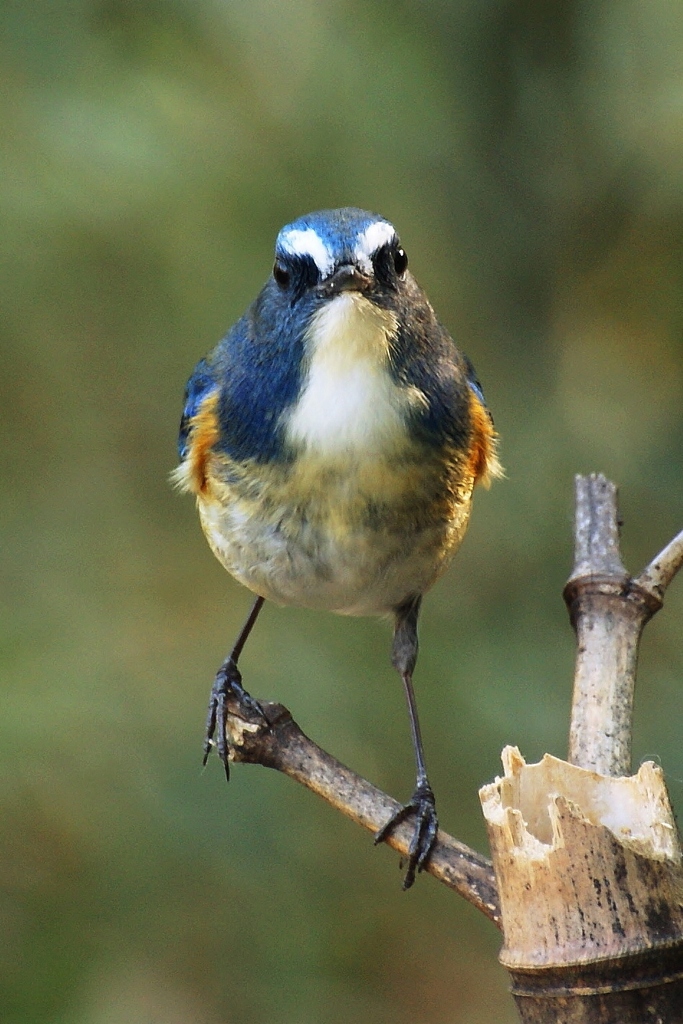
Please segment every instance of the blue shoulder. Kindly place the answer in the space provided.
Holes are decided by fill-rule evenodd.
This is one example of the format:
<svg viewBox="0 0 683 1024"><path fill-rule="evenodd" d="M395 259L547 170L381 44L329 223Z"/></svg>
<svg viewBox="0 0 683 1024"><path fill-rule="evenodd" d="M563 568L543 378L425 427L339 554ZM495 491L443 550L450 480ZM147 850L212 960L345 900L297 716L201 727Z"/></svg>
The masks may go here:
<svg viewBox="0 0 683 1024"><path fill-rule="evenodd" d="M206 358L198 364L188 384L180 438L181 458L187 449L187 441L192 419L209 393L217 389L219 393L216 411L218 419L218 440L215 446L237 461L252 459L259 462L286 458L281 415L287 407L296 401L301 385L301 370L303 325L288 310L286 315L268 300L268 284L253 304Z"/></svg>
<svg viewBox="0 0 683 1024"><path fill-rule="evenodd" d="M178 450L181 461L186 457L188 450L188 441L192 418L197 414L203 401L218 386L207 359L202 359L197 364L186 386L184 406L181 418L178 441Z"/></svg>

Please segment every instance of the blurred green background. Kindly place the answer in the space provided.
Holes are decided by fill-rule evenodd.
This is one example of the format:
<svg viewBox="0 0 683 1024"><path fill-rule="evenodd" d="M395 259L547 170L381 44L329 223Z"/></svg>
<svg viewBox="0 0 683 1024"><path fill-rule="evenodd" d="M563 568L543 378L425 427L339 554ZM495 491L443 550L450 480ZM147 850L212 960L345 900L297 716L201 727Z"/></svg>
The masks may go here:
<svg viewBox="0 0 683 1024"><path fill-rule="evenodd" d="M203 721L211 678L242 621L250 600L210 555L191 503L168 487L183 388L191 368L249 303L269 272L279 226L312 209L351 204L379 211L397 225L418 279L480 373L500 433L507 479L478 494L471 529L454 567L425 602L417 685L429 762L444 828L485 850L476 788L497 774L502 745L516 742L528 758L565 753L574 645L560 593L571 566L572 474L601 469L621 485L626 564L636 571L683 525L683 8L677 0L623 0L619 2L274 0L4 0L0 13L2 100L2 514L0 939L1 1015L5 1024L447 1024L506 1024L515 1020L493 926L428 877L404 895L395 856L293 784L260 768L237 767L228 789L215 760L200 772ZM243 659L245 682L255 695L285 702L309 735L400 799L411 792L413 768L403 696L388 662L389 630L381 623L268 607ZM651 756L664 765L674 803L683 808L683 587L679 581L645 635L637 700L635 762Z"/></svg>

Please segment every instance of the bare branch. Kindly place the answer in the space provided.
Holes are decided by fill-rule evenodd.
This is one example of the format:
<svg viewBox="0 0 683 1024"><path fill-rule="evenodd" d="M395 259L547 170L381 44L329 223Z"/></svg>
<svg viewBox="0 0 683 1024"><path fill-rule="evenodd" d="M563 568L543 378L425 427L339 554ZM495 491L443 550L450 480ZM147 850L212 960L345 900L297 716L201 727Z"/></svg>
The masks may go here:
<svg viewBox="0 0 683 1024"><path fill-rule="evenodd" d="M601 474L593 474L589 476L575 476L575 563L571 578L589 576L628 577L622 562L619 547L619 522L617 502L618 495L617 486Z"/></svg>
<svg viewBox="0 0 683 1024"><path fill-rule="evenodd" d="M666 588L683 564L683 531L669 543L638 577L632 580L623 565L619 549L619 523L616 486L600 474L576 478L575 565L564 594L578 641L569 747L569 762L608 776L630 775L633 701L640 636L645 625L661 606Z"/></svg>
<svg viewBox="0 0 683 1024"><path fill-rule="evenodd" d="M575 567L563 593L577 637L577 653L569 746L569 763L610 776L629 775L631 770L632 713L639 642L643 627L663 602L654 587L643 587L626 573L619 551L619 524L616 487L601 474L576 478Z"/></svg>
<svg viewBox="0 0 683 1024"><path fill-rule="evenodd" d="M232 760L260 764L280 771L302 784L369 831L376 832L400 808L398 802L343 765L307 737L292 718L290 712L280 704L261 702L264 719L256 719L252 711L231 698L228 719ZM493 869L488 859L440 830L433 850L424 870L457 892L500 927L500 907ZM412 826L407 822L397 827L385 842L403 856L407 855L413 832Z"/></svg>
<svg viewBox="0 0 683 1024"><path fill-rule="evenodd" d="M638 586L658 600L662 600L666 589L683 565L683 531L681 531L655 558L642 572L635 581Z"/></svg>

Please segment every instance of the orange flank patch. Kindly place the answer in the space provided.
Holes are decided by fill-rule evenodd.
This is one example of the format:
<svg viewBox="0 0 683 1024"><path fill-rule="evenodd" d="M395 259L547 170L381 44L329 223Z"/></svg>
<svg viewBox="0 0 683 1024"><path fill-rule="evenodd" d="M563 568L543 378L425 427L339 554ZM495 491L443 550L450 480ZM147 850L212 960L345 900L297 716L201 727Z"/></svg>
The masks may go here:
<svg viewBox="0 0 683 1024"><path fill-rule="evenodd" d="M217 410L219 391L214 391L203 401L198 412L191 420L187 457L174 473L175 480L182 489L197 494L205 494L208 486L207 464L211 450L219 437Z"/></svg>
<svg viewBox="0 0 683 1024"><path fill-rule="evenodd" d="M480 482L488 488L492 479L502 475L503 471L497 457L497 437L491 417L487 409L473 392L470 392L470 414L472 431L468 467L473 476L475 483Z"/></svg>

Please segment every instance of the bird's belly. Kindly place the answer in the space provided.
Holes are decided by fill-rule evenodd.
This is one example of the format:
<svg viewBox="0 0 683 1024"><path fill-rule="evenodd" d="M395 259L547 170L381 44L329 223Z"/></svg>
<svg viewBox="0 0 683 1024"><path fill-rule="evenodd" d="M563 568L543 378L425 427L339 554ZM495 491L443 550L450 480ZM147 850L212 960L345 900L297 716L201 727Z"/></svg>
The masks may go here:
<svg viewBox="0 0 683 1024"><path fill-rule="evenodd" d="M425 592L445 569L463 537L469 515L471 486L452 488L444 478L442 463L432 468L416 461L410 465L355 467L355 471L319 469L314 483L309 469L304 480L298 471L265 469L258 475L252 467L242 480L237 472L218 474L224 480L199 499L200 520L213 551L230 573L251 590L274 602L328 610L351 615L385 614L413 594Z"/></svg>

